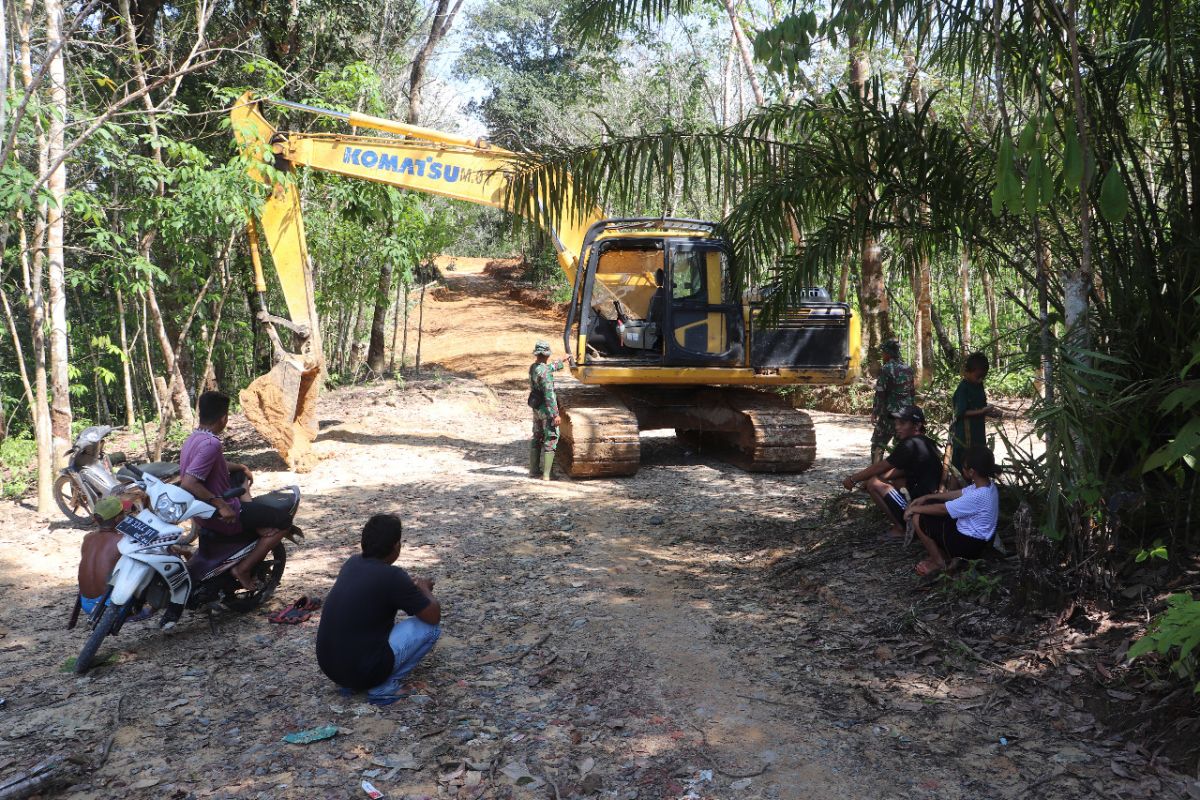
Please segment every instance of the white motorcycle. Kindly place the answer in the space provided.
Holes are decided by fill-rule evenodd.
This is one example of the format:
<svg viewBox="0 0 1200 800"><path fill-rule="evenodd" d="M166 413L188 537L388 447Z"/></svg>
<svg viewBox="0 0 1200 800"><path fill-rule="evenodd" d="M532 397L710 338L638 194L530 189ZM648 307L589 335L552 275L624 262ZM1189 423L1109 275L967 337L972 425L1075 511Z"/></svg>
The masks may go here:
<svg viewBox="0 0 1200 800"><path fill-rule="evenodd" d="M201 529L199 547L188 561L171 547L188 542L181 523L194 518L211 518L217 508L198 499L179 486L166 483L133 467L149 500L149 507L120 521L115 528L123 536L117 546L121 556L110 577L108 593L90 615L91 632L76 661L75 672L82 675L89 669L104 638L118 633L129 615L145 605L153 609L165 608L162 628L172 628L184 609L212 609L221 604L234 611L248 611L258 607L276 591L286 564L286 550L281 541L256 567L253 576L257 588L247 591L230 573L230 569L252 551L258 542L257 534L222 535ZM265 503L287 513L289 524L294 517L301 497L297 486L254 497L256 503ZM235 486L221 496L227 499L242 495L246 488ZM300 533L293 525L291 539Z"/></svg>

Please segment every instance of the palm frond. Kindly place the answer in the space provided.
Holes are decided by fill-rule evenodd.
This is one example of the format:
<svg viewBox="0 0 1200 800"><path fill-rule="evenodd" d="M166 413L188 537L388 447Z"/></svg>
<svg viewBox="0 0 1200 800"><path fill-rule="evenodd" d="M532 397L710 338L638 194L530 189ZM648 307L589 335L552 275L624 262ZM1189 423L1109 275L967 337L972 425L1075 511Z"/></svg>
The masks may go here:
<svg viewBox="0 0 1200 800"><path fill-rule="evenodd" d="M638 25L660 22L672 15L685 15L691 12L695 0L580 0L576 0L568 8L566 20L569 28L585 40L594 40L615 35L621 31Z"/></svg>

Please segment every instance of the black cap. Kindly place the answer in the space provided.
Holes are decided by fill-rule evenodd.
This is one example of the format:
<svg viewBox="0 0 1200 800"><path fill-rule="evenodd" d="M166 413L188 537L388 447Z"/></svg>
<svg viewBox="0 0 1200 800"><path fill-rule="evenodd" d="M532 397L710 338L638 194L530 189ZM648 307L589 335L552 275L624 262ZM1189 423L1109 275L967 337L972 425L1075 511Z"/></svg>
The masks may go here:
<svg viewBox="0 0 1200 800"><path fill-rule="evenodd" d="M920 407L914 405L910 405L902 408L898 411L892 413L892 416L897 419L909 421L923 425L926 421L924 413Z"/></svg>

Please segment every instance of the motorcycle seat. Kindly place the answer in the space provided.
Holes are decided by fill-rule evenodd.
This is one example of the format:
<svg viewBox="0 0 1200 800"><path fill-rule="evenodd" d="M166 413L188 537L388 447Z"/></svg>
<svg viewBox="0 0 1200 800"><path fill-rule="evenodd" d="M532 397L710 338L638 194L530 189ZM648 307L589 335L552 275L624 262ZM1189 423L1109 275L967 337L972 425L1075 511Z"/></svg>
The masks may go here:
<svg viewBox="0 0 1200 800"><path fill-rule="evenodd" d="M142 472L147 473L160 480L167 481L179 475L179 464L172 462L151 462L139 465L139 468Z"/></svg>
<svg viewBox="0 0 1200 800"><path fill-rule="evenodd" d="M277 490L252 497L254 502L285 513L291 513L298 501L298 492L293 486L286 489Z"/></svg>

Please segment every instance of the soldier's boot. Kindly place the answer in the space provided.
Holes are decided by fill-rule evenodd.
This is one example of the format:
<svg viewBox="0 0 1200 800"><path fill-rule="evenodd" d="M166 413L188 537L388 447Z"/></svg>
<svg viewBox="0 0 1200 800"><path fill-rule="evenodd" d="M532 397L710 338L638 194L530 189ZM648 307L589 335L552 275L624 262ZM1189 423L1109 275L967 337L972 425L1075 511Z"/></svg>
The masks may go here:
<svg viewBox="0 0 1200 800"><path fill-rule="evenodd" d="M551 480L551 474L554 462L555 454L554 452L547 452L542 454L542 480Z"/></svg>
<svg viewBox="0 0 1200 800"><path fill-rule="evenodd" d="M536 440L531 440L529 447L529 473L530 477L539 477L542 462L541 455L541 447Z"/></svg>

